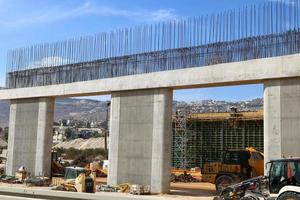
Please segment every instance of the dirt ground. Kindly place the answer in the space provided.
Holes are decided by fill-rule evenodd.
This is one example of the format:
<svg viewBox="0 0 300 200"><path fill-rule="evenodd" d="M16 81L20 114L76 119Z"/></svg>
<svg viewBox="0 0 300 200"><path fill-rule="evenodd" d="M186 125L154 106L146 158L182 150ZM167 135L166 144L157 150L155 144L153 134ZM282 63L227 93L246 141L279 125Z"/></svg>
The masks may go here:
<svg viewBox="0 0 300 200"><path fill-rule="evenodd" d="M216 195L215 187L213 184L200 182L201 183L172 183L171 186L171 194L174 195L188 196L195 197L212 197Z"/></svg>
<svg viewBox="0 0 300 200"><path fill-rule="evenodd" d="M198 183L171 183L171 191L169 194L157 195L151 195L152 199L159 199L159 197L166 197L167 199L182 200L212 200L213 198L216 194L215 187L213 184L200 182ZM24 184L14 184L0 183L0 186L19 187L24 188L28 187ZM96 181L98 184L103 183L101 184L106 184L106 178L97 178ZM45 187L31 187L29 188L40 189L49 189L51 188ZM98 195L101 195L102 192L97 192Z"/></svg>
<svg viewBox="0 0 300 200"><path fill-rule="evenodd" d="M214 196L216 196L215 186L213 184L201 182L197 182L199 183L171 183L171 190L170 194L165 194L161 196L163 196L173 198L177 200L185 200L187 199L192 200L213 199ZM97 183L107 184L106 183L106 178L97 178Z"/></svg>

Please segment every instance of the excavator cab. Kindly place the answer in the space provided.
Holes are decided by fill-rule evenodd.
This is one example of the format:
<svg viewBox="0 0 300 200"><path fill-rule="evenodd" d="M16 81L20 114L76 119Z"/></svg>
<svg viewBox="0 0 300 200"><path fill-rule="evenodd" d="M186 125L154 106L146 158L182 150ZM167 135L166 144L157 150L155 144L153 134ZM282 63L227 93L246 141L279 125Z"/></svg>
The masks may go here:
<svg viewBox="0 0 300 200"><path fill-rule="evenodd" d="M222 166L221 172L228 173L233 173L238 174L247 178L250 178L251 174L251 168L248 161L249 160L251 155L250 154L248 151L240 150L230 150L225 152L223 157Z"/></svg>
<svg viewBox="0 0 300 200"><path fill-rule="evenodd" d="M223 189L219 196L215 197L214 200L233 200L237 199L244 200L257 200L261 199L268 200L300 200L300 158L284 158L282 159L272 160L267 163L267 176L261 176L243 181L229 186Z"/></svg>
<svg viewBox="0 0 300 200"><path fill-rule="evenodd" d="M63 185L67 188L66 189L71 191L75 189L75 191L79 192L94 193L95 191L95 179L96 177L92 174L89 173L86 169L79 167L66 167L65 170L65 174L64 178L65 182Z"/></svg>
<svg viewBox="0 0 300 200"><path fill-rule="evenodd" d="M282 159L274 160L270 161L267 165L269 169L268 177L269 181L269 189L270 193L272 193L276 194L285 186L300 186L300 159L298 158L296 159L290 158L288 159Z"/></svg>
<svg viewBox="0 0 300 200"><path fill-rule="evenodd" d="M51 158L52 162L51 163L51 177L63 177L65 173L65 167L57 160L59 160L59 156L57 152L56 151L52 151Z"/></svg>
<svg viewBox="0 0 300 200"><path fill-rule="evenodd" d="M64 179L66 180L75 179L81 174L84 173L86 174L86 170L84 168L78 167L67 167L65 173Z"/></svg>

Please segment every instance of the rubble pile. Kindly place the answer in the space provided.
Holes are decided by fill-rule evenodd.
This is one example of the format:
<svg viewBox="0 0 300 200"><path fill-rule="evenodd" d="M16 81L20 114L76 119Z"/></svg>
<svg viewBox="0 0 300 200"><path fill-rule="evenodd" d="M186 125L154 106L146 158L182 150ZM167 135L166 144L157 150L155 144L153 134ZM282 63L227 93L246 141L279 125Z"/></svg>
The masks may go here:
<svg viewBox="0 0 300 200"><path fill-rule="evenodd" d="M15 176L1 175L0 178L0 182L12 184L19 184L23 182L19 180L15 177Z"/></svg>
<svg viewBox="0 0 300 200"><path fill-rule="evenodd" d="M118 192L118 187L116 187L108 185L97 185L96 187L96 191L101 192Z"/></svg>
<svg viewBox="0 0 300 200"><path fill-rule="evenodd" d="M24 181L27 186L48 186L50 185L50 181L49 178L45 177L29 177Z"/></svg>
<svg viewBox="0 0 300 200"><path fill-rule="evenodd" d="M135 195L143 195L150 194L150 185L140 185L136 184L132 185L128 183L122 183L124 184L120 184L116 187L108 185L97 185L96 187L96 191L101 192L112 192L129 193Z"/></svg>
<svg viewBox="0 0 300 200"><path fill-rule="evenodd" d="M171 177L170 181L174 183L177 182L182 182L186 183L193 182L198 182L200 181L192 176L192 175L185 173L178 175L178 176L172 173L171 176Z"/></svg>

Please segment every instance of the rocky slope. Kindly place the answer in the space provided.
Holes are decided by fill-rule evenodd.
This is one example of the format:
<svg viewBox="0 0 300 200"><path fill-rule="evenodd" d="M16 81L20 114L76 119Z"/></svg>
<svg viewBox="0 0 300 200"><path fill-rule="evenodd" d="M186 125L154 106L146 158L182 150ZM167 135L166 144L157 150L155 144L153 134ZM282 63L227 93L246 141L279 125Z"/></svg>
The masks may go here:
<svg viewBox="0 0 300 200"><path fill-rule="evenodd" d="M103 101L99 101L87 99L79 99L68 98L64 99L57 99L55 109L55 121L62 119L88 120L95 121L104 121L106 117L107 102ZM263 100L264 99L260 98L250 100L234 102L221 101L211 100L205 100L194 102L189 103L185 102L173 101L173 109L174 111L183 107L187 108L189 110L194 113L217 112L225 112L229 111L232 106L236 107L240 111L253 111L258 110L263 108ZM8 126L9 110L9 103L6 101L0 101L0 127L4 127Z"/></svg>

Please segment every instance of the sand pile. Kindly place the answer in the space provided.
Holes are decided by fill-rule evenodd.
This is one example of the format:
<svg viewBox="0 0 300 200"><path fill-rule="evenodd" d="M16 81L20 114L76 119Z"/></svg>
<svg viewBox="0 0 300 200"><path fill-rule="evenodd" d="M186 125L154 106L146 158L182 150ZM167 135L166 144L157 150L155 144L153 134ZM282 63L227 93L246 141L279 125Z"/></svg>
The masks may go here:
<svg viewBox="0 0 300 200"><path fill-rule="evenodd" d="M104 138L102 137L98 137L100 138L96 138L84 139L80 138L73 140L69 141L61 142L55 145L54 148L62 148L66 149L73 148L82 150L85 149L91 149L100 148L104 148Z"/></svg>

